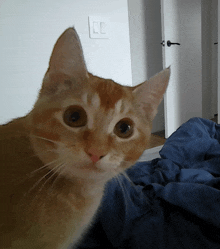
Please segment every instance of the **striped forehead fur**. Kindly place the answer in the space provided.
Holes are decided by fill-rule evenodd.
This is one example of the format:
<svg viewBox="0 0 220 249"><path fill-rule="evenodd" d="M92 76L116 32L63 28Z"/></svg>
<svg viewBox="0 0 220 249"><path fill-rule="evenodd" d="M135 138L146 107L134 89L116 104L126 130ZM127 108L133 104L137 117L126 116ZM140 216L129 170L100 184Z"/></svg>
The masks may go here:
<svg viewBox="0 0 220 249"><path fill-rule="evenodd" d="M94 88L96 93L98 94L100 101L100 107L104 108L106 110L110 109L114 109L117 102L125 96L123 86L120 85L111 80L103 79L96 76L90 75L91 84L92 84Z"/></svg>
<svg viewBox="0 0 220 249"><path fill-rule="evenodd" d="M115 114L118 114L123 112L124 107L122 99L120 99L115 105Z"/></svg>
<svg viewBox="0 0 220 249"><path fill-rule="evenodd" d="M87 92L83 94L81 99L85 105L88 105L93 107L97 109L100 108L100 99L98 94L96 93L92 95Z"/></svg>
<svg viewBox="0 0 220 249"><path fill-rule="evenodd" d="M100 99L98 95L99 94L94 94L92 98L91 103L93 107L98 109L99 107L100 109Z"/></svg>

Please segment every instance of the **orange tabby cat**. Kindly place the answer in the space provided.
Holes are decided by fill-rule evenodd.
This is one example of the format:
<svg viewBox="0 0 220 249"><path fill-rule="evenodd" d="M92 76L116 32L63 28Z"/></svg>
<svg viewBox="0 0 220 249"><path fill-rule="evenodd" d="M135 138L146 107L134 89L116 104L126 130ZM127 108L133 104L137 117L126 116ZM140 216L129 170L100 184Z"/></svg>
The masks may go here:
<svg viewBox="0 0 220 249"><path fill-rule="evenodd" d="M146 148L150 137L152 121L156 114L156 110L163 96L169 80L170 70L167 69L145 82L135 87L122 86L112 81L97 77L87 72L79 39L76 31L72 28L68 28L61 36L56 43L51 56L49 66L44 78L41 91L32 111L24 117L16 119L0 127L0 156L1 160L0 173L0 248L21 249L66 249L70 243L76 243L92 219L100 203L106 182L117 174L134 164Z"/></svg>

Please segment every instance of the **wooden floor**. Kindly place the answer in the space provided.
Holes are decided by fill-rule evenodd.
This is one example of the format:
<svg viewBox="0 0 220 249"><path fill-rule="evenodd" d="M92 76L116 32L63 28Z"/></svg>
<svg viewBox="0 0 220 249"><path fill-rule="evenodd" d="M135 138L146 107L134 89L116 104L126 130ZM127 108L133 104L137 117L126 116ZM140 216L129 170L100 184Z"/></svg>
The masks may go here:
<svg viewBox="0 0 220 249"><path fill-rule="evenodd" d="M163 145L164 145L165 141L166 141L165 136L165 131L161 131L159 132L158 132L151 134L151 139L148 149ZM213 121L217 123L217 119L218 117L216 114L213 119L210 119Z"/></svg>

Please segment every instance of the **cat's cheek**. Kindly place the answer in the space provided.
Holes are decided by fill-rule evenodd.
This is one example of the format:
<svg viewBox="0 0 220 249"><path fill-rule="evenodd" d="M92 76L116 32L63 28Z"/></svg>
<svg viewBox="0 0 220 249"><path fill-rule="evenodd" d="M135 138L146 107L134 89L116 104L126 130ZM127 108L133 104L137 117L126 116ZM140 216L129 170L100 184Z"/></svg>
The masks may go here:
<svg viewBox="0 0 220 249"><path fill-rule="evenodd" d="M124 155L124 161L129 162L132 164L134 164L140 157L143 153L146 148L147 150L148 143L149 145L149 140L147 136L142 136L142 139L135 140L129 143L128 143L121 147L122 151L122 152Z"/></svg>

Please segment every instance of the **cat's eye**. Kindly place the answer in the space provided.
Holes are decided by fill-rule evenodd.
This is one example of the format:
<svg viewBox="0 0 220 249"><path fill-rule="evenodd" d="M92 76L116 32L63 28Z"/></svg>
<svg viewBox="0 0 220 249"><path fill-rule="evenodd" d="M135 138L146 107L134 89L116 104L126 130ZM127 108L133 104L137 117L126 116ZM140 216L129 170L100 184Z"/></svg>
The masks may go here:
<svg viewBox="0 0 220 249"><path fill-rule="evenodd" d="M64 121L68 126L73 127L82 127L86 125L87 123L87 116L86 112L82 107L78 106L71 106L64 112L63 119Z"/></svg>
<svg viewBox="0 0 220 249"><path fill-rule="evenodd" d="M134 129L134 124L132 120L128 118L123 118L125 119L120 120L116 125L114 129L114 132L118 137L123 138L128 138L132 136Z"/></svg>

